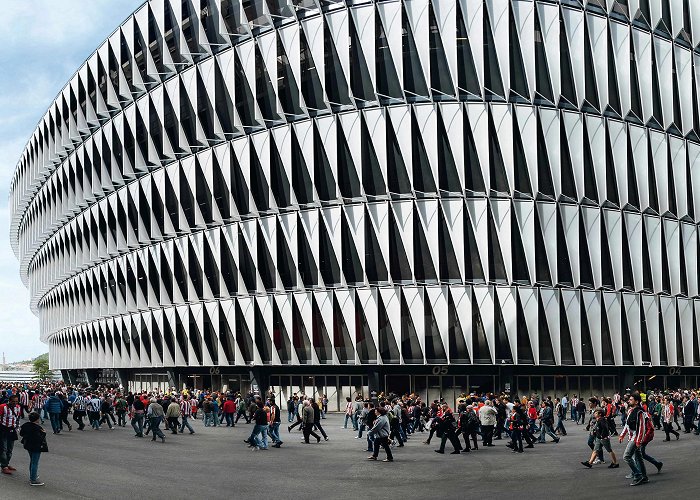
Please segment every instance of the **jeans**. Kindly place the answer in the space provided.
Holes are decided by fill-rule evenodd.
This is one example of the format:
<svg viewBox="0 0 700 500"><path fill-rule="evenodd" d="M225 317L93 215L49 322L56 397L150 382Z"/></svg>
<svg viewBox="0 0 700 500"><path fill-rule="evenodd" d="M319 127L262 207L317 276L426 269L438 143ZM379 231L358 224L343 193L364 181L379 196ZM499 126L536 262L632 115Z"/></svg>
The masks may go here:
<svg viewBox="0 0 700 500"><path fill-rule="evenodd" d="M552 428L549 424L542 422L540 435L539 440L540 443L544 443L546 441L545 437L547 433L548 434L556 441L559 439L554 432Z"/></svg>
<svg viewBox="0 0 700 500"><path fill-rule="evenodd" d="M9 465L11 460L15 441L10 438L10 432L0 431L0 467L4 468Z"/></svg>
<svg viewBox="0 0 700 500"><path fill-rule="evenodd" d="M374 447L373 443L374 441L374 437L372 433L368 431L367 436L366 434L367 444L367 451L373 451L373 447Z"/></svg>
<svg viewBox="0 0 700 500"><path fill-rule="evenodd" d="M281 445L283 442L280 437L279 430L280 426L280 422L275 422L269 426L270 434L270 435L272 439L277 445Z"/></svg>
<svg viewBox="0 0 700 500"><path fill-rule="evenodd" d="M363 432L366 428L367 427L363 424L362 423L359 427L358 438L362 438Z"/></svg>
<svg viewBox="0 0 700 500"><path fill-rule="evenodd" d="M123 426L127 425L126 424L126 413L127 412L119 410L121 411L117 411L118 425Z"/></svg>
<svg viewBox="0 0 700 500"><path fill-rule="evenodd" d="M52 429L54 433L57 433L61 431L60 413L56 413L52 412L50 414L49 412L49 417Z"/></svg>
<svg viewBox="0 0 700 500"><path fill-rule="evenodd" d="M294 422L295 410L291 409L293 410L288 410L288 422Z"/></svg>
<svg viewBox="0 0 700 500"><path fill-rule="evenodd" d="M205 412L204 415L204 425L205 427L209 427L210 425L214 424L215 421L213 417L213 413L211 412Z"/></svg>
<svg viewBox="0 0 700 500"><path fill-rule="evenodd" d="M574 422L578 423L578 417L576 409L573 406L571 409L571 418Z"/></svg>
<svg viewBox="0 0 700 500"><path fill-rule="evenodd" d="M262 449L267 449L268 445L267 437L268 425L262 425L256 424L251 435L253 441L255 445Z"/></svg>
<svg viewBox="0 0 700 500"><path fill-rule="evenodd" d="M141 436L143 435L144 417L143 413L134 414L131 420L131 424L136 434Z"/></svg>
<svg viewBox="0 0 700 500"><path fill-rule="evenodd" d="M184 432L184 428L187 427L190 433L194 433L194 429L192 427L189 423L189 417L187 416L182 416L182 422L180 426L180 432L182 433Z"/></svg>
<svg viewBox="0 0 700 500"><path fill-rule="evenodd" d="M29 471L30 481L33 482L38 480L38 473L39 461L41 456L41 452L29 452L30 463L29 464Z"/></svg>
<svg viewBox="0 0 700 500"><path fill-rule="evenodd" d="M637 447L634 441L630 440L628 442L624 452L623 459L628 465L630 468L634 480L642 477L646 477L646 471L643 460L641 449Z"/></svg>
<svg viewBox="0 0 700 500"><path fill-rule="evenodd" d="M232 427L235 426L234 421L235 414L233 413L228 413L228 412L224 414L226 422L226 426L228 427Z"/></svg>
<svg viewBox="0 0 700 500"><path fill-rule="evenodd" d="M153 433L152 441L156 441L156 437L160 437L162 440L166 437L160 429L159 425L163 417L149 417L150 424L150 428Z"/></svg>
<svg viewBox="0 0 700 500"><path fill-rule="evenodd" d="M567 435L566 430L563 423L564 418L562 417L558 417L557 426L556 424L555 431L560 430L563 435Z"/></svg>
<svg viewBox="0 0 700 500"><path fill-rule="evenodd" d="M641 446L639 450L641 454L643 460L649 461L651 463L658 469L662 464L662 463L646 453L646 448L647 444ZM644 475L646 475L646 470L645 470L643 462L641 462L642 464L642 468L644 468Z"/></svg>
<svg viewBox="0 0 700 500"><path fill-rule="evenodd" d="M345 416L343 428L347 428L348 420L350 420L353 424L353 428L354 426L354 419L353 415L350 415L346 414Z"/></svg>

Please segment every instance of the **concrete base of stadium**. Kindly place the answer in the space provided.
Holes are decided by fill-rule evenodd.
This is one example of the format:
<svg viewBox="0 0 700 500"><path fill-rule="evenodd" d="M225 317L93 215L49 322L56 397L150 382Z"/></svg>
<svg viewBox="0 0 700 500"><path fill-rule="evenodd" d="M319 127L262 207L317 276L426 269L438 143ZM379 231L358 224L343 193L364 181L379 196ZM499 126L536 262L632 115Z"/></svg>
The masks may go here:
<svg viewBox="0 0 700 500"><path fill-rule="evenodd" d="M549 498L585 499L624 498L633 495L649 498L698 498L700 485L696 480L699 437L682 433L680 441L662 442L663 433L659 432L646 451L665 463L660 475L652 465L648 467L649 483L633 489L624 477L630 470L623 462L619 469L608 469L607 464L585 469L578 463L590 457L585 428L566 421L568 433L557 445L551 441L516 455L505 447L506 440L494 441L497 446L459 455L448 455L452 450L448 442L445 455L433 453L440 443L435 437L431 445L423 445L428 433L416 433L403 448L393 448L395 463L371 462L367 460L366 439L353 439L357 434L350 429L342 429L343 420L340 414L331 414L322 423L331 440L301 445L302 434L296 430L289 434L284 421L281 430L282 448L253 452L243 443L253 428L241 421L235 428L203 427L201 419L193 421L196 434L166 435L166 443L135 438L130 427L96 431L48 433L49 453L42 454L38 475L47 485L37 488L28 486L28 454L17 444L12 464L18 469L12 476L0 476L0 498L67 499L122 499L158 495L171 499L224 498L298 497L301 491L324 500L346 499L350 496L378 498L427 498L456 499L485 495L490 498L511 498L529 491L538 496L544 491ZM612 447L621 461L624 447L615 440Z"/></svg>
<svg viewBox="0 0 700 500"><path fill-rule="evenodd" d="M330 411L343 409L346 397L362 396L368 398L375 394L394 392L400 394L413 392L430 401L441 397L452 404L463 394L492 392L522 395L534 393L551 395L555 397L610 394L628 389L644 392L668 388L700 387L700 367L575 366L489 365L366 365L354 366L322 365L324 366L182 367L163 369L114 369L62 370L64 379L76 383L121 385L128 390L137 391L187 387L202 389L241 391L255 390L265 394L269 390L278 395L279 400L285 400L292 394L327 395Z"/></svg>

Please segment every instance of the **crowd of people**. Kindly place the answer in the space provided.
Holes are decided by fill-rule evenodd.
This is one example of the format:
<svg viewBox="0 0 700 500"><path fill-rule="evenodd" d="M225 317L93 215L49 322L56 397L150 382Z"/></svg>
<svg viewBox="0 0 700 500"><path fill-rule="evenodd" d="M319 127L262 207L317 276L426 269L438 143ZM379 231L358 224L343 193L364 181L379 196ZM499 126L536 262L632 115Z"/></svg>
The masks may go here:
<svg viewBox="0 0 700 500"><path fill-rule="evenodd" d="M700 407L695 390L679 390L645 394L631 391L606 397L540 397L535 394L520 398L502 394L466 394L459 398L454 409L443 398L427 403L415 394L379 394L367 399L358 394L355 398L346 397L342 429L352 428L356 439L365 439L369 460L376 461L383 449L386 462L394 462L394 452L419 433L424 444L439 441L436 453L445 454L448 441L455 455L497 446L494 441L504 440L512 453L523 453L548 439L557 444L567 433L566 425L585 425L590 456L580 463L587 468L606 463L605 454L609 455L611 470L621 466L610 440L617 435L619 442L627 440L622 459L629 467L632 487L649 482L644 461L651 463L660 472L664 464L646 453L647 446L654 438L654 431L663 429L666 441L680 438L680 433L700 435ZM56 382L12 385L0 385L0 467L2 474L10 475L17 471L11 464L14 442L19 439L30 456L30 485L43 485L38 476L39 457L49 449L43 425L47 420L54 435L73 430L83 431L87 428L97 431L130 425L137 439L151 435L151 440L165 442L167 433L196 433L191 421L201 417L203 427L236 427L240 420L254 424L244 443L253 450L260 451L282 447L283 441L280 431L282 412L271 389L267 394L182 390L129 392L117 387L79 387ZM296 392L286 402L288 433L298 428L304 444L330 440L322 423L328 411L328 398L323 394L319 399Z"/></svg>

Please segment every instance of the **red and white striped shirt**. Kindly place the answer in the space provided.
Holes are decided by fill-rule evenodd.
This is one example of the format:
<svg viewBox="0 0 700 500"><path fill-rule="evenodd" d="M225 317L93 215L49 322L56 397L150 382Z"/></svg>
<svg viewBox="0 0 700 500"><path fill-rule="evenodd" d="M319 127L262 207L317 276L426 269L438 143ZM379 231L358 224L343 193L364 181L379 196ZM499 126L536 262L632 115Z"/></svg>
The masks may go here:
<svg viewBox="0 0 700 500"><path fill-rule="evenodd" d="M192 413L192 401L190 400L184 400L180 402L180 404L181 416L186 417L190 417Z"/></svg>
<svg viewBox="0 0 700 500"><path fill-rule="evenodd" d="M20 405L15 405L13 409L8 405L3 405L0 411L0 425L11 429L16 427L19 419L20 411Z"/></svg>
<svg viewBox="0 0 700 500"><path fill-rule="evenodd" d="M28 406L29 398L28 392L27 391L23 391L19 393L19 404L25 407Z"/></svg>

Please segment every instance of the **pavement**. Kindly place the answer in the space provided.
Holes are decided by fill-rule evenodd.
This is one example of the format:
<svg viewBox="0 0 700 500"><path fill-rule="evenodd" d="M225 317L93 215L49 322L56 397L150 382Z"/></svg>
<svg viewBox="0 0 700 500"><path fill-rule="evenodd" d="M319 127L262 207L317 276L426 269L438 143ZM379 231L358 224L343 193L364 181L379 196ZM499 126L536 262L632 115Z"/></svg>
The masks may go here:
<svg viewBox="0 0 700 500"><path fill-rule="evenodd" d="M305 445L299 431L288 432L284 421L281 434L284 443L280 449L253 452L243 442L253 428L242 421L234 428L204 428L201 419L194 421L195 434L166 435L166 443L136 438L131 427L66 432L53 436L47 421L49 453L42 454L39 471L45 487L29 487L28 482L28 455L18 442L11 464L19 470L11 476L0 476L0 499L23 498L30 494L33 499L125 499L156 496L171 500L201 498L248 498L274 495L297 496L307 487L311 495L328 500L370 495L410 499L438 495L443 499L463 499L470 495L525 495L539 497L578 499L623 498L632 496L698 498L700 491L697 475L700 437L681 433L681 441L662 442L663 434L659 430L646 452L664 462L663 473L657 474L653 466L648 467L650 483L632 488L625 476L630 470L622 461L620 469L608 469L606 464L585 470L579 463L589 457L585 429L567 420L568 435L557 444L550 441L517 455L505 447L506 440L494 441L497 446L459 455L450 455L451 448L448 441L445 455L434 453L440 441L427 445L421 444L428 434L416 433L403 448L393 448L395 462L368 461L364 438L358 441L351 429L342 429L342 415L335 414L322 421L330 441ZM624 445L614 441L614 448L620 461Z"/></svg>

